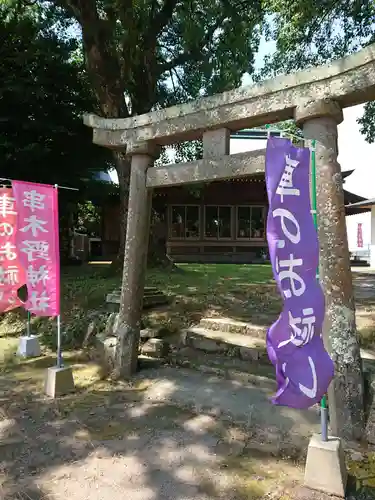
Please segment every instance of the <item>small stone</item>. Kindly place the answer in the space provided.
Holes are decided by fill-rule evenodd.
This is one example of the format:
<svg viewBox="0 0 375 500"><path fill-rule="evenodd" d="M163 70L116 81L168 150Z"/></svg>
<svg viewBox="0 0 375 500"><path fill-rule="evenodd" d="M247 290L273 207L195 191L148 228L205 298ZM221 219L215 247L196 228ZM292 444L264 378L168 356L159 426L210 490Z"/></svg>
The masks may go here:
<svg viewBox="0 0 375 500"><path fill-rule="evenodd" d="M357 462L363 461L364 459L364 457L362 453L355 451L351 453L351 460Z"/></svg>
<svg viewBox="0 0 375 500"><path fill-rule="evenodd" d="M140 331L140 335L141 339L148 339L155 338L158 336L158 332L150 328L145 328Z"/></svg>
<svg viewBox="0 0 375 500"><path fill-rule="evenodd" d="M97 347L99 352L100 363L103 370L103 374L108 374L114 369L115 365L116 348L118 343L118 338L113 336L105 338L97 337L96 342Z"/></svg>
<svg viewBox="0 0 375 500"><path fill-rule="evenodd" d="M255 349L243 346L244 347L240 347L240 358L244 360L245 361L258 361L260 356L259 355L259 351Z"/></svg>
<svg viewBox="0 0 375 500"><path fill-rule="evenodd" d="M87 330L83 343L83 347L85 347L89 344L92 337L96 335L97 331L97 325L96 321L91 321L88 326Z"/></svg>
<svg viewBox="0 0 375 500"><path fill-rule="evenodd" d="M195 412L198 414L203 413L204 409L203 405L201 404L196 404L194 408Z"/></svg>
<svg viewBox="0 0 375 500"><path fill-rule="evenodd" d="M213 417L220 417L222 413L222 410L218 407L213 407L208 410L208 414Z"/></svg>
<svg viewBox="0 0 375 500"><path fill-rule="evenodd" d="M189 339L189 335L187 330L185 330L180 333L180 341L183 346L188 346Z"/></svg>
<svg viewBox="0 0 375 500"><path fill-rule="evenodd" d="M199 366L198 367L200 372L205 373L211 374L220 375L220 369L214 368L213 368L210 366L199 364Z"/></svg>
<svg viewBox="0 0 375 500"><path fill-rule="evenodd" d="M201 350L206 352L217 353L224 353L228 350L228 346L225 343L214 340L200 336L196 335L191 335L190 333L188 340L188 344L195 349Z"/></svg>
<svg viewBox="0 0 375 500"><path fill-rule="evenodd" d="M141 351L143 355L149 356L157 358L163 358L167 356L169 352L169 345L161 339L155 338L151 338L143 345Z"/></svg>
<svg viewBox="0 0 375 500"><path fill-rule="evenodd" d="M115 325L118 315L118 313L111 313L108 317L106 324L105 330L105 334L106 336L110 336L114 334L115 329Z"/></svg>

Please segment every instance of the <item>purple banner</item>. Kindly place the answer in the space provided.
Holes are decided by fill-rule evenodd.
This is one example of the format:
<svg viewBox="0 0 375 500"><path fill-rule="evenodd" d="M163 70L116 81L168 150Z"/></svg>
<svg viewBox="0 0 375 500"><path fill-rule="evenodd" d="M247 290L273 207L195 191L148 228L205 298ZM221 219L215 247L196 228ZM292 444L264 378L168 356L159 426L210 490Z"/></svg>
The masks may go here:
<svg viewBox="0 0 375 500"><path fill-rule="evenodd" d="M266 181L269 204L269 211L267 223L267 237L271 262L275 279L284 303L283 310L278 319L269 329L267 335L267 347L269 358L275 367L278 389L272 401L276 404L302 409L310 407L319 401L326 392L334 374L334 365L324 346L321 335L325 312L324 295L316 276L319 260L319 246L311 212L310 193L310 152L308 148L295 148L289 139L271 138L267 142L266 161Z"/></svg>

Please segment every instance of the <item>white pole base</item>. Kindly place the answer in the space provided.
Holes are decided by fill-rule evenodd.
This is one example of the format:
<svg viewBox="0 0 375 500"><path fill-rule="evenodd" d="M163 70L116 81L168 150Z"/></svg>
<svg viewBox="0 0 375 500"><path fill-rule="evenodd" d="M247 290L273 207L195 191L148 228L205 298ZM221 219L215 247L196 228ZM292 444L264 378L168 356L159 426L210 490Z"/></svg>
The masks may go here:
<svg viewBox="0 0 375 500"><path fill-rule="evenodd" d="M40 344L37 336L33 335L26 336L21 336L19 340L19 344L17 352L18 356L26 358L37 357L41 355Z"/></svg>
<svg viewBox="0 0 375 500"><path fill-rule="evenodd" d="M343 447L340 439L335 437L329 437L327 442L322 441L320 433L312 436L309 444L306 463L304 484L308 488L339 497L345 498L345 494L347 479L347 472L345 464L345 459Z"/></svg>
<svg viewBox="0 0 375 500"><path fill-rule="evenodd" d="M47 369L45 383L45 394L50 397L54 398L68 394L75 391L74 383L72 371L71 367L60 367L55 366Z"/></svg>

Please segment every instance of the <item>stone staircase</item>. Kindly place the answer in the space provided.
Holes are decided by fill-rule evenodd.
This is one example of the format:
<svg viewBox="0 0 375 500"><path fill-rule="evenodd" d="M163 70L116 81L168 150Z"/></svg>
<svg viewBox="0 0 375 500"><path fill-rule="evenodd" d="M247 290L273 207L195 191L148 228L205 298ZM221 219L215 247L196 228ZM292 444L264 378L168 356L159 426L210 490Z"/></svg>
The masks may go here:
<svg viewBox="0 0 375 500"><path fill-rule="evenodd" d="M238 359L248 362L268 363L265 338L266 331L264 327L259 326L248 323L232 320L228 318L203 318L198 325L189 328L182 332L179 338L179 345L194 350L226 357Z"/></svg>
<svg viewBox="0 0 375 500"><path fill-rule="evenodd" d="M201 319L199 326L208 330L235 334L239 334L244 336L248 336L260 338L265 338L267 328L265 326L234 320L230 318L214 317L206 317Z"/></svg>
<svg viewBox="0 0 375 500"><path fill-rule="evenodd" d="M144 291L143 304L144 309L167 304L170 302L170 298L165 295L165 294L155 287L145 287ZM107 307L110 312L119 312L119 308L121 292L121 288L119 288L108 294L107 293L106 299Z"/></svg>
<svg viewBox="0 0 375 500"><path fill-rule="evenodd" d="M224 355L233 358L238 358L247 361L266 361L267 357L265 341L263 339L247 336L241 334L209 329L199 326L188 328L181 336L181 341L184 346L209 353L214 353Z"/></svg>

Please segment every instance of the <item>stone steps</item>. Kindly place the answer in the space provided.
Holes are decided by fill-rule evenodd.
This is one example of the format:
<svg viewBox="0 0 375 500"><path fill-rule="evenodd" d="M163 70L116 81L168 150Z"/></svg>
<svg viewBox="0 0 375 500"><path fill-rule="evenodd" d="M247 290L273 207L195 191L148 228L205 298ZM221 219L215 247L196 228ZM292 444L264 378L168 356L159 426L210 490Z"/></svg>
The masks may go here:
<svg viewBox="0 0 375 500"><path fill-rule="evenodd" d="M205 317L200 320L199 327L205 328L214 331L218 331L249 336L252 337L265 338L266 334L267 327L262 325L258 325L240 321L234 320L230 318L214 317ZM273 322L270 320L270 324Z"/></svg>
<svg viewBox="0 0 375 500"><path fill-rule="evenodd" d="M172 349L168 356L168 362L175 365L196 370L200 372L218 376L240 383L248 383L265 388L271 392L276 391L275 372L273 366L269 364L251 363L238 358L231 358L215 353L209 353L197 350L190 347L184 347L177 349Z"/></svg>
<svg viewBox="0 0 375 500"><path fill-rule="evenodd" d="M184 346L204 352L220 354L228 357L241 359L248 362L258 361L267 363L268 359L265 340L260 338L246 336L241 334L209 329L200 326L196 326L183 331L181 337L181 342Z"/></svg>
<svg viewBox="0 0 375 500"><path fill-rule="evenodd" d="M144 291L143 302L143 308L145 309L161 305L165 305L169 303L170 299L162 292L155 287L145 287ZM110 293L106 297L106 301L108 309L112 312L118 312L119 308L121 293L121 289L119 288Z"/></svg>

